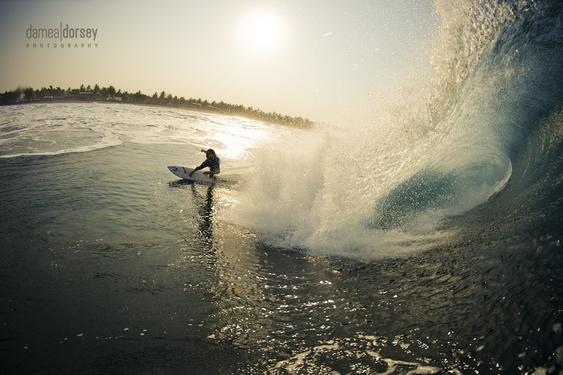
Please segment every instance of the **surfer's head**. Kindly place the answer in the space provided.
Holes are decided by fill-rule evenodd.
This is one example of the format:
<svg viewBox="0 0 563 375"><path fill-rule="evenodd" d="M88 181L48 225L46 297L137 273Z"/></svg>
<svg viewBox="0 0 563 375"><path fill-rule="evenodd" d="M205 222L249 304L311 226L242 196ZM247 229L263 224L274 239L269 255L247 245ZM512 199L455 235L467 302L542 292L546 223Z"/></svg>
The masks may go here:
<svg viewBox="0 0 563 375"><path fill-rule="evenodd" d="M216 154L214 150L213 149L209 149L206 151L206 155L207 159L214 159L216 156Z"/></svg>

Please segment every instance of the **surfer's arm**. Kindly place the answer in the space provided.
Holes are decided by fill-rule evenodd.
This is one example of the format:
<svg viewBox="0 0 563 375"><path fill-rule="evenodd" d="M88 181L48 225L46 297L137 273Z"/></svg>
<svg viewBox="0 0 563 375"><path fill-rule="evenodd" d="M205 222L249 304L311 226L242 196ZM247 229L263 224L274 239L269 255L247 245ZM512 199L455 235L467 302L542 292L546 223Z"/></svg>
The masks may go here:
<svg viewBox="0 0 563 375"><path fill-rule="evenodd" d="M194 172L195 172L204 168L208 166L208 161L206 160L199 166L194 168L192 172L190 172L189 176L192 176Z"/></svg>

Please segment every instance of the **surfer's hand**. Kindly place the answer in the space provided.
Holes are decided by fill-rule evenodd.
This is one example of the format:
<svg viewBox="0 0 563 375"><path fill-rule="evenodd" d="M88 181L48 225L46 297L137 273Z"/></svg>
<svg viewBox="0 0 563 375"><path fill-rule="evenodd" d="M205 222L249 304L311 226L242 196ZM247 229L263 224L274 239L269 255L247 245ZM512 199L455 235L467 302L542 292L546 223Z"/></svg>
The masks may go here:
<svg viewBox="0 0 563 375"><path fill-rule="evenodd" d="M208 175L211 173L208 171L203 172L204 175Z"/></svg>
<svg viewBox="0 0 563 375"><path fill-rule="evenodd" d="M206 150L202 148L200 151L204 153L206 153Z"/></svg>

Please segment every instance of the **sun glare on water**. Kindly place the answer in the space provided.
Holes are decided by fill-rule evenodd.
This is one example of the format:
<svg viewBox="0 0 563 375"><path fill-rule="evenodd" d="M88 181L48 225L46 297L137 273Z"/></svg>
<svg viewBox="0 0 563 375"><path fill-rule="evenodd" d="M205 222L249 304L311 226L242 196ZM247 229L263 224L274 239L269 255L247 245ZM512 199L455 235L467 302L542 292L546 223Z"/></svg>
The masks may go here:
<svg viewBox="0 0 563 375"><path fill-rule="evenodd" d="M269 54L275 51L280 47L283 40L284 29L280 18L274 12L263 10L255 10L244 15L241 19L239 25L239 40L244 48L254 53L264 55Z"/></svg>

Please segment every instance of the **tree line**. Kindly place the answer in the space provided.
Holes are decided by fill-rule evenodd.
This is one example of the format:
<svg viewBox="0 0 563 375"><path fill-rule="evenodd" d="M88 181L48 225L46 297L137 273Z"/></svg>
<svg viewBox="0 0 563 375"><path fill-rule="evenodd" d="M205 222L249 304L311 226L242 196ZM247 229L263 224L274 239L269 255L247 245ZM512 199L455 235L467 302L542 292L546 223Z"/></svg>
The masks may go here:
<svg viewBox="0 0 563 375"><path fill-rule="evenodd" d="M35 102L62 101L110 101L134 104L141 104L165 106L192 109L197 109L225 114L237 115L279 124L304 128L309 128L313 126L313 122L306 118L289 116L274 112L267 112L251 107L223 102L211 101L199 98L189 98L179 97L163 91L148 96L140 91L134 92L123 91L112 86L104 87L95 84L94 86L82 85L78 88L45 87L34 89L30 87L7 91L0 95L0 105L5 105Z"/></svg>

